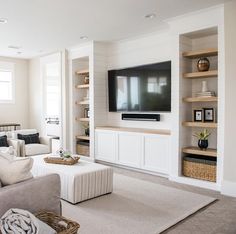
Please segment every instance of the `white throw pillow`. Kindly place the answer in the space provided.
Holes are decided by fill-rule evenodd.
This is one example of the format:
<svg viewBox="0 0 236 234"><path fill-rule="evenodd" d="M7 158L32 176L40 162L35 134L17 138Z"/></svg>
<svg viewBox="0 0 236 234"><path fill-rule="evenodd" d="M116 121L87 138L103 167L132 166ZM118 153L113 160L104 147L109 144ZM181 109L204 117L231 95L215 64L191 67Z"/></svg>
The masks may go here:
<svg viewBox="0 0 236 234"><path fill-rule="evenodd" d="M33 164L33 159L31 158L26 158L14 157L11 155L0 152L0 179L3 186L14 184L23 181L27 180L33 177L31 173L31 171Z"/></svg>

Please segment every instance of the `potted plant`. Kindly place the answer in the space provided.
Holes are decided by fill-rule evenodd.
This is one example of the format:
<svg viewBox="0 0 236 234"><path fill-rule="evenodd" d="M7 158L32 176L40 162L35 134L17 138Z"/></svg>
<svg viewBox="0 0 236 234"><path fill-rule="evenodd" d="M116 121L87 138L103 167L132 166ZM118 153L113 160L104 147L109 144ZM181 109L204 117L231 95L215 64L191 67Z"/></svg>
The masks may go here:
<svg viewBox="0 0 236 234"><path fill-rule="evenodd" d="M206 129L203 130L203 131L195 133L193 136L197 138L198 138L198 147L202 150L206 150L208 147L208 137L212 134Z"/></svg>
<svg viewBox="0 0 236 234"><path fill-rule="evenodd" d="M89 136L90 132L89 131L89 124L82 124L82 125L84 129L85 135L88 136Z"/></svg>

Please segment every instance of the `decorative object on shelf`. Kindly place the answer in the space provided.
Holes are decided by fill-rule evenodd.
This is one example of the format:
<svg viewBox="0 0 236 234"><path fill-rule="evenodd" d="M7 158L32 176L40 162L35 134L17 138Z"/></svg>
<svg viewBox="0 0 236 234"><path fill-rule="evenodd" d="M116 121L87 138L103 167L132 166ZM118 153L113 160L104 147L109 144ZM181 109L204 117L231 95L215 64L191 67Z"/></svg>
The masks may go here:
<svg viewBox="0 0 236 234"><path fill-rule="evenodd" d="M89 78L90 77L86 76L84 78L84 84L89 84Z"/></svg>
<svg viewBox="0 0 236 234"><path fill-rule="evenodd" d="M207 81L202 81L202 88L201 92L196 93L196 97L212 97L216 96L214 91L209 91L208 86L208 85Z"/></svg>
<svg viewBox="0 0 236 234"><path fill-rule="evenodd" d="M208 59L206 58L200 58L197 63L197 68L199 72L208 71L210 66L210 63Z"/></svg>
<svg viewBox="0 0 236 234"><path fill-rule="evenodd" d="M90 134L89 125L87 122L86 124L82 124L82 125L84 129L85 136L89 136Z"/></svg>
<svg viewBox="0 0 236 234"><path fill-rule="evenodd" d="M215 122L215 112L214 108L203 108L204 123L205 122Z"/></svg>
<svg viewBox="0 0 236 234"><path fill-rule="evenodd" d="M196 122L202 122L203 120L203 110L201 109L194 109L193 112L193 121Z"/></svg>
<svg viewBox="0 0 236 234"><path fill-rule="evenodd" d="M90 108L84 108L84 118L89 118L89 113L90 115L89 109Z"/></svg>
<svg viewBox="0 0 236 234"><path fill-rule="evenodd" d="M192 135L198 139L198 147L202 150L206 150L208 147L208 137L212 134L206 129L205 128L202 132L194 133L196 134Z"/></svg>

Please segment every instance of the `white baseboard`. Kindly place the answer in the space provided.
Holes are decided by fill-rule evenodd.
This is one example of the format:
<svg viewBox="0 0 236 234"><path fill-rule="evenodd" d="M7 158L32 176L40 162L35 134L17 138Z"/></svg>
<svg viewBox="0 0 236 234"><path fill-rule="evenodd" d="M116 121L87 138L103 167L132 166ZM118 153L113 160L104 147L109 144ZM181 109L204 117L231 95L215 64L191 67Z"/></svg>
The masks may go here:
<svg viewBox="0 0 236 234"><path fill-rule="evenodd" d="M229 196L236 197L236 182L233 182L224 180L222 183L222 188L221 193L224 195Z"/></svg>
<svg viewBox="0 0 236 234"><path fill-rule="evenodd" d="M179 176L174 176L170 175L169 178L170 181L173 181L179 183L185 184L202 188L207 189L218 191L220 191L220 188L218 184L213 182L206 181L195 179L189 177Z"/></svg>

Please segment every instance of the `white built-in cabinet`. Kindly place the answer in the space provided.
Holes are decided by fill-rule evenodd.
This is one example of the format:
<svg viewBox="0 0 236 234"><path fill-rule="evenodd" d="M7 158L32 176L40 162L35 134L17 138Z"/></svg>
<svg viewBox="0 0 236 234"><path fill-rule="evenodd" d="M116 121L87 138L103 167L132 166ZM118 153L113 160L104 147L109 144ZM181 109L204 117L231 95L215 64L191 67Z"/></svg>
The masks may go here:
<svg viewBox="0 0 236 234"><path fill-rule="evenodd" d="M95 159L124 166L135 168L158 173L167 174L169 173L169 162L170 135L155 134L122 131L112 130L95 129Z"/></svg>

